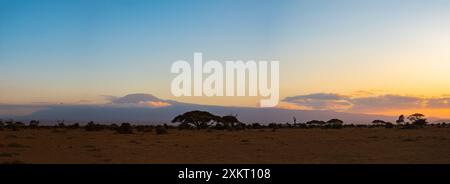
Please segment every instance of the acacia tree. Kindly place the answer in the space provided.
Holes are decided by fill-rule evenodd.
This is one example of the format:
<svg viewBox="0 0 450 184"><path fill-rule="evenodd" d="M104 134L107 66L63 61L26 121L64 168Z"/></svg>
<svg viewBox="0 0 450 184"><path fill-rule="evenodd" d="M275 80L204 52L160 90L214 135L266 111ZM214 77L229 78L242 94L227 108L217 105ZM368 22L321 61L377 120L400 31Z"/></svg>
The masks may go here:
<svg viewBox="0 0 450 184"><path fill-rule="evenodd" d="M309 121L305 124L309 125L316 126L321 126L326 124L326 122L318 120L311 120L313 121Z"/></svg>
<svg viewBox="0 0 450 184"><path fill-rule="evenodd" d="M343 127L344 122L342 120L338 119L332 119L326 122L326 127L331 128L338 128L338 129Z"/></svg>
<svg viewBox="0 0 450 184"><path fill-rule="evenodd" d="M411 123L412 124L416 126L426 126L427 124L428 123L426 117L425 119L425 115L419 113L415 113L410 115L409 114L408 119Z"/></svg>
<svg viewBox="0 0 450 184"><path fill-rule="evenodd" d="M384 126L388 123L382 120L375 120L371 122L373 123L371 124L374 124L376 126Z"/></svg>
<svg viewBox="0 0 450 184"><path fill-rule="evenodd" d="M332 119L326 122L326 123L330 125L343 125L343 121L338 119Z"/></svg>
<svg viewBox="0 0 450 184"><path fill-rule="evenodd" d="M405 116L404 115L400 115L398 119L399 120L396 120L397 125L401 125L405 124Z"/></svg>
<svg viewBox="0 0 450 184"><path fill-rule="evenodd" d="M195 110L197 111L193 111L187 112L181 115L176 116L172 121L172 123L174 123L178 122L184 124L189 124L194 126L199 129L203 128L207 128L209 126L208 123L213 122L217 122L221 121L221 117L217 116L205 111L201 111Z"/></svg>

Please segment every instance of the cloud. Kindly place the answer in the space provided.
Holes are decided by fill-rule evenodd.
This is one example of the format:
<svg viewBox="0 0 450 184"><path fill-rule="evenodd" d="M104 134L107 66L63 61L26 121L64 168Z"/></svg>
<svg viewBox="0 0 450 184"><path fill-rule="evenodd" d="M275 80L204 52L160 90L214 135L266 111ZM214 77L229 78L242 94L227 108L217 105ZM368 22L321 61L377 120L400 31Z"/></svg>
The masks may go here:
<svg viewBox="0 0 450 184"><path fill-rule="evenodd" d="M328 100L337 100L346 99L347 97L342 95L330 93L312 93L314 94L302 95L301 95L290 97L285 98L285 100L292 100L309 99Z"/></svg>
<svg viewBox="0 0 450 184"><path fill-rule="evenodd" d="M450 108L450 97L447 97L443 98L433 98L428 100L426 104L427 107L432 108Z"/></svg>
<svg viewBox="0 0 450 184"><path fill-rule="evenodd" d="M103 96L108 100L109 100L111 105L126 106L137 106L158 107L165 107L173 105L168 101L160 99L150 94L146 94L138 93L136 94L131 94L121 97L107 96Z"/></svg>
<svg viewBox="0 0 450 184"><path fill-rule="evenodd" d="M101 95L100 97L104 98L106 101L111 102L119 98L119 97L108 95Z"/></svg>
<svg viewBox="0 0 450 184"><path fill-rule="evenodd" d="M19 116L28 115L39 110L45 109L48 108L43 105L38 105L34 104L30 105L14 105L0 104L0 116Z"/></svg>
<svg viewBox="0 0 450 184"><path fill-rule="evenodd" d="M285 102L291 103L299 106L304 107L307 109L318 110L343 110L349 108L352 104L349 102L349 98L346 96L337 94L329 93L313 93L315 94L301 95L290 97L288 97L282 100Z"/></svg>
<svg viewBox="0 0 450 184"><path fill-rule="evenodd" d="M365 97L351 98L350 101L353 105L349 110L358 112L365 111L381 110L394 109L414 109L423 108L424 106L425 99L411 96L407 96L397 95L388 94L388 95L375 96L369 97Z"/></svg>
<svg viewBox="0 0 450 184"><path fill-rule="evenodd" d="M138 104L143 102L156 101L163 101L154 96L149 94L130 94L123 97L115 98L111 98L111 102L114 104Z"/></svg>
<svg viewBox="0 0 450 184"><path fill-rule="evenodd" d="M287 97L282 101L287 103L308 109L317 110L334 110L341 111L370 113L372 112L388 110L396 110L432 108L450 108L450 97L430 98L419 97L403 95L390 94L380 95L376 95L373 93L367 93L367 96L354 95L350 96L332 93L315 93L311 94ZM359 91L358 94L362 94Z"/></svg>

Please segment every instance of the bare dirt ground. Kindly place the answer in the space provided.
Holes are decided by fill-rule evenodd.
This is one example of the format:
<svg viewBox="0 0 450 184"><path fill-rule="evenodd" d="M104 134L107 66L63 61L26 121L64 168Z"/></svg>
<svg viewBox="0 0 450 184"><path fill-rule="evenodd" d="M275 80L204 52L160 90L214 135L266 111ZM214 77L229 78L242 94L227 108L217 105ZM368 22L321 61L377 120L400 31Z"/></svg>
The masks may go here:
<svg viewBox="0 0 450 184"><path fill-rule="evenodd" d="M446 163L450 163L450 128L430 128L410 130L375 128L347 128L338 130L318 129L279 129L274 132L270 129L235 131L178 130L170 129L167 135L156 135L154 131L145 133L139 132L132 134L118 134L113 131L107 130L95 132L88 132L82 129L25 129L18 131L4 130L0 132L0 163L162 163L314 163Z"/></svg>

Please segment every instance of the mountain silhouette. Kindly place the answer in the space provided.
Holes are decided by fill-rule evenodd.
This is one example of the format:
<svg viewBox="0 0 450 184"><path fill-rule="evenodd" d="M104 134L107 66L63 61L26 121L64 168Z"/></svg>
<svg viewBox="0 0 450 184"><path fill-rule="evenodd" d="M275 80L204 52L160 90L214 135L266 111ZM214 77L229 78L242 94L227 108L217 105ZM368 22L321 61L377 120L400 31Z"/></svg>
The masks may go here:
<svg viewBox="0 0 450 184"><path fill-rule="evenodd" d="M122 97L110 99L111 103L100 105L55 105L47 106L29 115L11 117L17 120L30 121L28 120L37 119L44 123L51 123L57 120L63 120L66 122L77 122L84 123L89 121L93 121L101 123L116 123L129 122L143 124L169 123L175 116L188 111L197 110L207 111L221 116L228 115L237 115L240 120L245 123L259 123L266 124L275 122L280 123L292 123L292 118L296 117L297 122L305 122L311 120L321 120L326 121L330 119L337 118L342 120L347 123L362 124L369 123L375 119L382 119L386 121L395 121L396 117L390 116L358 114L331 111L315 110L294 110L275 108L241 107L234 107L205 105L182 103L175 101L162 99L150 94L132 94ZM147 105L147 103L162 103L167 104L164 106L155 106Z"/></svg>

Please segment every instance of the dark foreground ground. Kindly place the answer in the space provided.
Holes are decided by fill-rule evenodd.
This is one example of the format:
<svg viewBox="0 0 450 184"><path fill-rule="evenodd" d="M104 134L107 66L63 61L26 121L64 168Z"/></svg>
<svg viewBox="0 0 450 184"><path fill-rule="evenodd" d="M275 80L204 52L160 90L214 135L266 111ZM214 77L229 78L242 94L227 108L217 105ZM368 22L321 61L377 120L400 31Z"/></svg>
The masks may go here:
<svg viewBox="0 0 450 184"><path fill-rule="evenodd" d="M170 129L168 134L158 135L153 132L135 132L131 134L118 134L110 130L88 132L82 129L25 129L17 131L5 130L0 131L0 163L446 163L450 163L450 128L429 128L408 130L400 129L367 128L321 129L278 129L274 132L270 129L257 129L241 131L201 130L182 130Z"/></svg>

